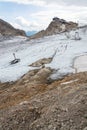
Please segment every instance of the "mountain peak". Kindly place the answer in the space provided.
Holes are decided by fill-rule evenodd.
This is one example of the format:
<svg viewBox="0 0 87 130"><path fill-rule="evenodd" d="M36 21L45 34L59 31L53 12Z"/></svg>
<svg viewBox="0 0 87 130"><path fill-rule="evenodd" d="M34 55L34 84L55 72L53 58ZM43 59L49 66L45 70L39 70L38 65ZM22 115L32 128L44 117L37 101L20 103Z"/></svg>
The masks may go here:
<svg viewBox="0 0 87 130"><path fill-rule="evenodd" d="M59 17L54 17L53 20L55 22L61 22L63 24L67 23L66 20L58 18Z"/></svg>
<svg viewBox="0 0 87 130"><path fill-rule="evenodd" d="M78 23L73 22L69 21L71 22L67 22L66 20L58 18L59 17L54 17L49 25L46 29L46 30L41 31L31 37L32 38L40 38L44 36L47 36L57 34L68 31L74 29L76 29L78 27Z"/></svg>

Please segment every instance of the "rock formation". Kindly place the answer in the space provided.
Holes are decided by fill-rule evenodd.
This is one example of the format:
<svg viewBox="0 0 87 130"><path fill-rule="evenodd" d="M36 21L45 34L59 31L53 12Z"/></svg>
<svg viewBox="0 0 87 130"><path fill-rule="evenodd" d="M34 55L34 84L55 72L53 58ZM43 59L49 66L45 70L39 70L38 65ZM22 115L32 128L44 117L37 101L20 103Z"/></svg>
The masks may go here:
<svg viewBox="0 0 87 130"><path fill-rule="evenodd" d="M23 30L15 29L13 26L1 19L0 20L0 35L7 36L26 36L25 32Z"/></svg>
<svg viewBox="0 0 87 130"><path fill-rule="evenodd" d="M43 65L48 64L52 61L52 58L45 58L41 59L31 64L30 66L35 67L39 67Z"/></svg>
<svg viewBox="0 0 87 130"><path fill-rule="evenodd" d="M42 37L51 35L60 33L74 29L76 29L78 26L78 24L73 22L68 22L62 19L60 19L56 17L55 18L54 17L52 21L46 29L47 30L43 30L34 35L30 37L31 39L40 38Z"/></svg>

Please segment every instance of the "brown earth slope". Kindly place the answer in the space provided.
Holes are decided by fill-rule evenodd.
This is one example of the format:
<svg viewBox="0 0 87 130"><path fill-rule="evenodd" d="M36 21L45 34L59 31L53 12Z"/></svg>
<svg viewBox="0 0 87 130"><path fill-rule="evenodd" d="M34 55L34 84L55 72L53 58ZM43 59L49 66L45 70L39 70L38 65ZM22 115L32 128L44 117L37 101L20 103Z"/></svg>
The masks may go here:
<svg viewBox="0 0 87 130"><path fill-rule="evenodd" d="M44 66L44 68L33 70L28 73L21 78L21 79L14 83L13 82L9 83L1 83L0 86L0 130L87 130L87 72L71 75L65 77L60 80L56 81L53 81L49 82L48 78L50 74L54 71L50 68L45 68Z"/></svg>
<svg viewBox="0 0 87 130"><path fill-rule="evenodd" d="M11 25L5 21L1 19L0 20L0 34L5 36L9 35L7 36L11 35L9 36L26 36L25 32L22 30L16 29Z"/></svg>

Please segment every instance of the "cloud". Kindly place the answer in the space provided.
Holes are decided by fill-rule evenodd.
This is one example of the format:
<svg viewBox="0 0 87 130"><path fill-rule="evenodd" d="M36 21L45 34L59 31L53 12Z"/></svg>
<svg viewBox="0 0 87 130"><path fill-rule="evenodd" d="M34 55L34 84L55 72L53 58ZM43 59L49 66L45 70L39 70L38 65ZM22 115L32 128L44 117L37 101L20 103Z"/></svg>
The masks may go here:
<svg viewBox="0 0 87 130"><path fill-rule="evenodd" d="M65 19L65 20L77 22L87 24L87 16L86 18L87 11L87 7L75 6L69 6L65 5L61 6L57 5L56 6L52 5L48 7L47 10L42 11L35 13L32 14L32 17L36 18L39 24L40 25L44 25L44 28L46 28L52 19L52 18L56 16L57 17Z"/></svg>
<svg viewBox="0 0 87 130"><path fill-rule="evenodd" d="M0 1L5 2L14 2L20 4L30 4L35 5L44 6L52 4L61 4L72 5L76 5L87 6L87 0L78 0L80 1L74 0L0 0Z"/></svg>
<svg viewBox="0 0 87 130"><path fill-rule="evenodd" d="M80 6L78 5L83 6L87 6L87 0L63 0L65 4L66 3L68 5L73 5Z"/></svg>
<svg viewBox="0 0 87 130"><path fill-rule="evenodd" d="M87 0L0 0L1 1L7 2L7 1L11 2L15 2L19 4L23 4L25 5L27 4L31 5L31 6L28 6L32 8L32 6L32 5L37 6L41 6L42 7L38 9L38 11L27 12L26 17L24 16L26 15L22 16L23 15L22 13L18 14L21 16L16 17L13 23L12 23L15 27L26 30L38 30L36 31L44 29L49 25L50 21L51 23L52 18L56 16L57 17L62 18L69 21L73 21L81 23L85 23L86 24L87 19L86 15L87 13ZM35 8L36 11L37 7L34 7L33 6L33 11L34 9ZM20 11L20 7L19 5L19 9ZM24 6L25 8L27 7L25 6Z"/></svg>
<svg viewBox="0 0 87 130"><path fill-rule="evenodd" d="M38 30L36 31L40 30L40 27L38 23L34 21L31 21L31 22L24 18L25 17L20 16L18 17L16 17L14 21L15 22L11 22L11 25L15 27L16 28L22 29L26 31L30 31L29 30L31 31L34 30Z"/></svg>
<svg viewBox="0 0 87 130"><path fill-rule="evenodd" d="M15 2L21 4L30 4L35 5L44 6L52 4L62 4L71 5L75 5L80 6L78 5L83 6L87 6L87 0L0 0L0 1L5 2Z"/></svg>
<svg viewBox="0 0 87 130"><path fill-rule="evenodd" d="M20 4L28 4L35 5L42 6L46 3L45 2L44 0L0 0L2 2L14 2Z"/></svg>
<svg viewBox="0 0 87 130"><path fill-rule="evenodd" d="M15 20L19 25L23 26L27 25L25 26L30 26L30 22L22 17L23 16L16 17L16 20Z"/></svg>

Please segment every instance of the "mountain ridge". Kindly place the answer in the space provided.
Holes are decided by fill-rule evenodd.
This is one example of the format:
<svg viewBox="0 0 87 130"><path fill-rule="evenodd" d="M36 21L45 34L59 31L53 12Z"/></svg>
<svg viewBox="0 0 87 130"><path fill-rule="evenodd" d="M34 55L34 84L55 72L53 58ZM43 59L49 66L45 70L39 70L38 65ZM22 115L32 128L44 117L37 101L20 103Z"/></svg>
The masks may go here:
<svg viewBox="0 0 87 130"><path fill-rule="evenodd" d="M0 20L0 34L4 36L26 36L26 35L25 31L18 29L14 28L12 25L5 21L1 19Z"/></svg>
<svg viewBox="0 0 87 130"><path fill-rule="evenodd" d="M55 17L54 17L46 29L47 30L42 30L35 34L36 35L30 36L30 39L43 38L41 37L53 35L68 31L75 29L78 27L78 23L73 22L71 21L69 22L63 19L62 19Z"/></svg>

